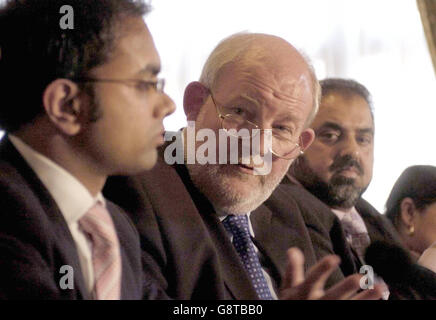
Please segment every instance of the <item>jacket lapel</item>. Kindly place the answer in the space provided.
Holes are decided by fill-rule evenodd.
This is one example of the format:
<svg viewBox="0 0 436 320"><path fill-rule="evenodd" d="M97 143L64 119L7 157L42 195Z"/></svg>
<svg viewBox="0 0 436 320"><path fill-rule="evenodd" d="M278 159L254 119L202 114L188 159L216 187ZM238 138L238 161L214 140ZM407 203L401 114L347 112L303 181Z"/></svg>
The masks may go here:
<svg viewBox="0 0 436 320"><path fill-rule="evenodd" d="M258 299L257 294L245 269L241 261L239 256L231 243L227 233L217 215L213 207L210 203L196 188L190 179L189 175L185 166L178 166L178 170L197 208L197 209L206 225L216 250L225 284L227 288L235 299L242 300L253 300Z"/></svg>

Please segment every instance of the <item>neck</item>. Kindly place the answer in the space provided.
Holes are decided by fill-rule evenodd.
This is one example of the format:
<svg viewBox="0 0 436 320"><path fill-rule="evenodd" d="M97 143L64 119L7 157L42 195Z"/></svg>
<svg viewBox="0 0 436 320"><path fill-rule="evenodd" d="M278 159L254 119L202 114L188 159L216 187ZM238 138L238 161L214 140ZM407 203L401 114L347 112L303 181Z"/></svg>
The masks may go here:
<svg viewBox="0 0 436 320"><path fill-rule="evenodd" d="M64 136L58 133L49 133L50 130L38 130L33 128L33 130L21 130L14 134L33 149L51 160L73 175L78 181L84 185L91 195L95 197L103 189L107 176L96 163L88 160L83 151L73 147L73 143Z"/></svg>

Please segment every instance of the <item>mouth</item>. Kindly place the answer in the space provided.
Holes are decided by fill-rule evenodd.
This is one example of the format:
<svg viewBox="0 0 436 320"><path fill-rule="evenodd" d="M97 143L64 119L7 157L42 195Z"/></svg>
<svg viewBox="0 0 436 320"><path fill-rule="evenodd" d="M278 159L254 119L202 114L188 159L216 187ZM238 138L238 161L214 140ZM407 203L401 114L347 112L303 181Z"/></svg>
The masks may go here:
<svg viewBox="0 0 436 320"><path fill-rule="evenodd" d="M158 133L156 134L155 139L157 145L160 146L164 144L164 136L165 132L163 129Z"/></svg>
<svg viewBox="0 0 436 320"><path fill-rule="evenodd" d="M240 163L236 166L238 166L239 171L241 171L241 172L253 175L254 171L254 168L250 166Z"/></svg>
<svg viewBox="0 0 436 320"><path fill-rule="evenodd" d="M337 173L337 174L350 178L355 178L361 175L361 173L359 169L357 167L353 166L347 166L336 171Z"/></svg>

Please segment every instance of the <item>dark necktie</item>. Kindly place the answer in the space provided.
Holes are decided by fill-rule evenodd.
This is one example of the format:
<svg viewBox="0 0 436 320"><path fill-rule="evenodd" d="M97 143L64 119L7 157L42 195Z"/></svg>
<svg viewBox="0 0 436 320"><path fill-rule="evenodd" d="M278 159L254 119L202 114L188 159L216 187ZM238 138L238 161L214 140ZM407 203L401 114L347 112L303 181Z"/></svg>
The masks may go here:
<svg viewBox="0 0 436 320"><path fill-rule="evenodd" d="M250 236L248 221L248 215L229 215L223 222L224 227L233 235L233 244L240 257L243 264L250 277L252 283L259 298L263 300L271 300L273 299L266 280L263 274L258 255L256 253L255 248Z"/></svg>

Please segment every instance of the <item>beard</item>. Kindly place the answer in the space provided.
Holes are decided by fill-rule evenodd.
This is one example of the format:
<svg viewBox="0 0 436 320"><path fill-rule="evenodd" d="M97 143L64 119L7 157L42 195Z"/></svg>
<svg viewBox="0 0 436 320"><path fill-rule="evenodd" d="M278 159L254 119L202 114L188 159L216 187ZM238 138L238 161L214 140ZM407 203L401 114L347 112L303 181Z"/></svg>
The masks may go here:
<svg viewBox="0 0 436 320"><path fill-rule="evenodd" d="M339 174L341 170L347 167L354 166L359 172L361 176L363 173L363 169L357 161L348 156L345 156L335 161L329 169L329 171L335 172L334 173L328 182L323 181L310 167L304 155L298 158L293 167L293 174L302 185L310 192L330 207L334 208L349 209L356 205L357 201L366 190L368 185L363 187L356 185L356 180L353 178L344 177Z"/></svg>
<svg viewBox="0 0 436 320"><path fill-rule="evenodd" d="M243 173L238 170L238 165L226 164L222 165L212 164L199 165L201 164L186 165L191 178L195 186L203 193L216 209L228 214L241 215L246 214L254 210L270 197L271 194L283 178L287 170L280 174L274 174L271 172L267 175L252 175Z"/></svg>

